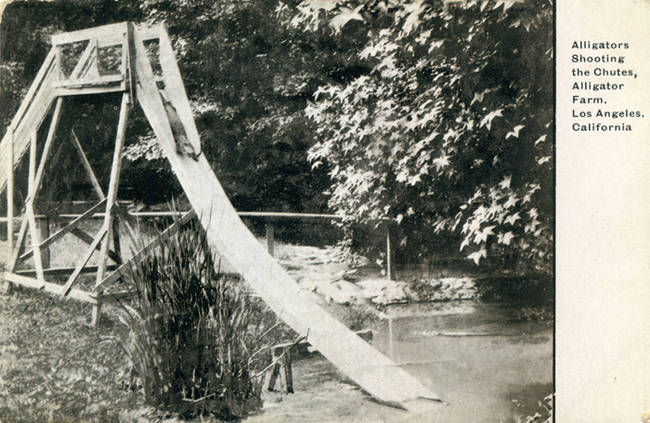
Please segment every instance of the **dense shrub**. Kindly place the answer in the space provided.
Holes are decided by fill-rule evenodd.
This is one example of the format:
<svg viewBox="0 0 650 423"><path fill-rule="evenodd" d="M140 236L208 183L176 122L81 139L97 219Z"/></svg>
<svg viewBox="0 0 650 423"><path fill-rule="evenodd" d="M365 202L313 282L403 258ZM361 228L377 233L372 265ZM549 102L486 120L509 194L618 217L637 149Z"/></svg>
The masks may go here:
<svg viewBox="0 0 650 423"><path fill-rule="evenodd" d="M142 384L146 402L158 408L187 415L212 414L227 419L240 417L261 406L260 381L254 376L255 360L264 356L257 351L263 351L261 330L265 329L260 320L259 308L250 302L248 297L234 281L219 274L202 230L195 224L161 240L161 246L131 268L128 284L136 293L134 300L121 304L121 321L130 329L121 341Z"/></svg>

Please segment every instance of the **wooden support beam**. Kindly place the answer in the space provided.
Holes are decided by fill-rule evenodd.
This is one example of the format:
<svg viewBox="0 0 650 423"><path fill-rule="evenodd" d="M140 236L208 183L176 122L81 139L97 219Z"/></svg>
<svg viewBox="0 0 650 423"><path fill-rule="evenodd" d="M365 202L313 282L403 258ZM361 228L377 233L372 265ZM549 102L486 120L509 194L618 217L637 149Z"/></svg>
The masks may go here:
<svg viewBox="0 0 650 423"><path fill-rule="evenodd" d="M127 22L123 22L112 24L69 32L56 34L52 35L51 40L52 45L57 45L73 43L90 39L105 40L107 39L120 41L122 36L126 31Z"/></svg>
<svg viewBox="0 0 650 423"><path fill-rule="evenodd" d="M113 219L113 226L112 230L113 240L113 246L114 252L109 250L108 253L110 258L117 263L120 264L122 263L121 252L121 248L119 228L119 220L117 217Z"/></svg>
<svg viewBox="0 0 650 423"><path fill-rule="evenodd" d="M88 60L84 67L81 71L77 77L77 79L88 78L95 78L99 76L98 63L98 46L96 40L89 40L94 46L94 53Z"/></svg>
<svg viewBox="0 0 650 423"><path fill-rule="evenodd" d="M56 132L61 114L63 100L60 97L57 101L48 132L38 169L34 175L33 167L35 166L35 159L32 161L30 157L30 179L29 190L26 202L25 211L25 215L29 225L34 261L38 279L44 280L43 271L43 263L40 246L40 231L36 222L34 210L34 205L35 199L44 175L47 161ZM30 156L36 155L31 150L36 148L35 143L35 137L31 136Z"/></svg>
<svg viewBox="0 0 650 423"><path fill-rule="evenodd" d="M74 68L70 74L68 78L72 80L80 78L83 74L86 69L89 62L93 63L92 56L95 51L97 44L95 39L90 39L84 51L80 56Z"/></svg>
<svg viewBox="0 0 650 423"><path fill-rule="evenodd" d="M56 88L79 89L97 87L103 88L113 86L122 82L126 78L121 74L110 74L93 78L89 78L70 80L64 80L51 84Z"/></svg>
<svg viewBox="0 0 650 423"><path fill-rule="evenodd" d="M48 292L58 294L61 289L61 285L45 281L41 281L37 279L13 273L7 272L4 275L4 279L14 284L36 289L42 289ZM93 294L77 289L71 289L68 294L68 297L93 304L97 302L96 298Z"/></svg>
<svg viewBox="0 0 650 423"><path fill-rule="evenodd" d="M76 267L57 267L53 268L44 268L43 271L44 274L50 276L68 276L75 271ZM36 270L32 269L26 270L20 270L15 272L16 274L26 276L32 276L36 274ZM81 274L94 273L97 271L98 266L92 265L94 266L85 266L82 270ZM106 269L116 269L118 265L109 265Z"/></svg>
<svg viewBox="0 0 650 423"><path fill-rule="evenodd" d="M14 239L14 161L13 154L14 150L13 145L13 129L10 125L8 129L9 135L9 158L7 172L7 189L6 193L7 197L7 236L9 251L13 251Z"/></svg>
<svg viewBox="0 0 650 423"><path fill-rule="evenodd" d="M27 229L28 224L28 220L26 214L23 214L21 225L13 252L12 257L9 268L10 271L14 271L19 263L19 257L24 245L25 237Z"/></svg>
<svg viewBox="0 0 650 423"><path fill-rule="evenodd" d="M127 28L123 43L122 72L125 76L130 100L134 99L135 82L134 61L134 55L135 51L134 44L134 26L131 22L127 23Z"/></svg>
<svg viewBox="0 0 650 423"><path fill-rule="evenodd" d="M56 88L55 92L57 96L72 96L83 95L102 94L114 92L122 92L126 90L126 85L124 81L106 86L75 87L62 87Z"/></svg>
<svg viewBox="0 0 650 423"><path fill-rule="evenodd" d="M33 191L28 196L27 202L33 202L37 194L41 184L45 171L47 161L56 132L61 114L61 110L63 102L63 99L59 97L56 102L55 108L50 125L37 172L34 181Z"/></svg>
<svg viewBox="0 0 650 423"><path fill-rule="evenodd" d="M43 247L47 246L58 240L67 234L75 230L81 222L91 217L98 210L105 204L105 200L102 200L75 219L66 226L55 233L48 238L41 242L40 246ZM21 261L26 259L32 255L33 251L28 251L19 258Z"/></svg>
<svg viewBox="0 0 650 423"><path fill-rule="evenodd" d="M43 86L47 85L49 82L46 77L52 73L54 66L55 50L51 49L46 57L20 106L13 119L11 125L12 128L17 129L28 109L35 102L37 95Z"/></svg>
<svg viewBox="0 0 650 423"><path fill-rule="evenodd" d="M40 242L40 232L38 228L34 214L33 206L32 202L28 202L26 208L25 213L29 222L30 234L32 245L33 258L37 276L38 280L44 281L43 266L41 251L39 246Z"/></svg>
<svg viewBox="0 0 650 423"><path fill-rule="evenodd" d="M54 68L52 61L55 53L52 53L52 57L50 61L51 65L47 71L43 68L44 74L43 80L34 82L30 88L30 92L34 89L33 97L27 96L21 105L21 108L12 121L11 127L14 127L12 144L13 148L13 164L16 165L28 147L30 136L34 130L38 129L55 99L53 90L51 86ZM5 134L0 145L0 189L3 188L7 181L6 166L8 162L8 151L9 145L8 134Z"/></svg>
<svg viewBox="0 0 650 423"><path fill-rule="evenodd" d="M127 274L129 266L140 261L152 250L161 245L162 240L168 239L171 236L180 230L184 224L185 224L195 216L193 211L188 212L177 221L175 222L166 229L157 237L137 252L128 260L120 265L117 269L102 280L96 287L97 290L103 290L109 285Z"/></svg>
<svg viewBox="0 0 650 423"><path fill-rule="evenodd" d="M60 290L60 294L63 296L67 296L69 293L73 285L77 280L79 276L99 245L106 236L107 234L107 228L103 225L99 232L96 236L93 242L89 247L86 254L83 258L77 265L74 272L71 275L64 286Z"/></svg>
<svg viewBox="0 0 650 423"><path fill-rule="evenodd" d="M30 140L29 160L28 167L28 193L31 194L34 190L35 179L36 175L37 157L37 131L35 130L32 134Z"/></svg>
<svg viewBox="0 0 650 423"><path fill-rule="evenodd" d="M113 231L113 210L117 203L117 196L125 136L128 117L131 106L130 94L126 92L122 95L122 99L118 124L111 171L107 196L104 225L108 233L102 243L99 259L99 266L96 277L96 284L95 295L101 295L101 290L98 286L100 282L104 279L106 260L109 250L109 244L111 240L111 235ZM101 306L99 302L93 307L92 318L92 325L98 325L100 320Z"/></svg>
<svg viewBox="0 0 650 423"><path fill-rule="evenodd" d="M50 235L50 217L46 216L44 219L35 220L39 231L39 240L49 239ZM46 245L41 247L42 241L41 241L38 248L41 250L41 257L42 263L44 268L50 267L51 252L49 246Z"/></svg>
<svg viewBox="0 0 650 423"><path fill-rule="evenodd" d="M72 142L79 156L81 161L92 184L95 191L99 198L103 200L106 198L104 193L98 180L86 156L79 140L73 128L71 131L72 138Z"/></svg>

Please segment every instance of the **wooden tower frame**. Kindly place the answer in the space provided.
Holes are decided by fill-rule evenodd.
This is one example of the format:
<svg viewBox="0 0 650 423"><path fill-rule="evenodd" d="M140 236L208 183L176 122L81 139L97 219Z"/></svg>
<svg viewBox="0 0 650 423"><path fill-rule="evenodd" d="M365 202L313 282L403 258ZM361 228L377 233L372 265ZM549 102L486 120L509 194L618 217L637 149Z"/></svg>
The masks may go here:
<svg viewBox="0 0 650 423"><path fill-rule="evenodd" d="M0 169L0 188L6 185L7 199L7 236L11 255L4 278L10 283L40 289L93 304L92 322L98 324L102 302L118 299L121 294L103 295L107 286L119 279L128 263L123 263L119 240L118 219L126 213L120 213L117 197L128 116L136 99L143 105L162 101L164 113L148 110L149 114L170 127L179 143L179 147L190 154L200 151L197 133L169 39L164 26L138 26L127 22L52 36L52 47L34 81L2 140ZM71 96L101 94L121 91L122 96L108 187L106 193L102 188L76 134L72 132L70 142L75 149L98 198L97 202L68 224L50 235L45 223L36 218L35 200L40 191L48 162L52 162L58 125L66 97ZM88 244L83 259L73 267L49 267L50 247L68 233ZM15 168L28 150L29 155L28 187L19 230L15 235L14 188ZM147 54L144 43L157 40L159 47L159 59L162 72L157 76ZM103 222L96 235L90 235L79 228L81 223L103 211ZM37 158L37 136L39 128L52 108L52 115L40 158ZM100 68L100 52L106 49L117 51L117 62L108 70ZM89 291L75 288L80 276L88 273L95 274L95 288ZM75 57L67 57L67 70L63 66L65 50L74 46L81 52ZM68 280L62 285L47 280L50 275L65 276ZM177 129L180 116L193 122ZM31 258L34 267L17 270ZM154 94L158 98L148 99L137 98ZM97 264L90 266L89 261L96 256ZM32 245L26 245L28 234ZM177 230L177 225L167 230Z"/></svg>
<svg viewBox="0 0 650 423"><path fill-rule="evenodd" d="M11 283L44 290L93 304L93 322L98 323L102 304L121 294L105 295L106 289L123 276L130 263L142 258L157 240L123 262L116 223L121 215L117 197L127 121L131 110L137 101L152 128L163 154L169 162L207 236L210 247L224 257L276 314L309 342L345 374L380 401L413 411L429 413L433 404L427 400L438 398L433 392L363 340L321 307L313 293L301 289L295 281L252 235L240 219L204 156L200 154L200 140L171 43L164 25L146 26L125 22L52 36L52 48L4 136L0 145L0 190L6 188L7 198L8 239L12 254L4 279ZM98 198L97 202L79 216L53 234L43 234L36 215L35 202L43 182L45 170L55 144L57 128L66 96L103 94L109 92L121 93L122 97L109 181L106 193L102 189L79 141L74 134L70 141L77 153ZM51 268L47 259L48 248L68 233L88 244L83 257L73 268ZM28 190L19 220L14 214L14 170L29 150ZM103 210L103 221L99 230L93 237L80 229L80 223ZM52 116L39 160L37 145L37 131L52 108ZM109 48L121 52L110 70L102 69L100 50ZM95 281L92 291L76 288L81 273L94 273ZM160 234L164 237L175 231L192 216L188 213ZM158 44L158 60L151 56L145 45L150 40ZM67 279L62 285L47 279L52 274L64 275ZM80 53L72 59L66 55L71 49ZM14 220L20 221L19 231L14 235ZM19 265L26 266L30 257L33 268L19 269ZM96 255L97 265L89 265L90 259Z"/></svg>

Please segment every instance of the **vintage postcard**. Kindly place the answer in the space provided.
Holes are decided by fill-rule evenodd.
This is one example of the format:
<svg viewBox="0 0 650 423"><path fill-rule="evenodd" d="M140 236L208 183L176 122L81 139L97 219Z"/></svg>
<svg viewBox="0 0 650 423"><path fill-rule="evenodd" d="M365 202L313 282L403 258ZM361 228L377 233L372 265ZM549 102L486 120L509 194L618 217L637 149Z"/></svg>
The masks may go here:
<svg viewBox="0 0 650 423"><path fill-rule="evenodd" d="M507 0L419 1L381 0L1 1L0 6L0 271L0 423L37 422L488 422L529 423L650 422L650 241L650 99L650 1Z"/></svg>

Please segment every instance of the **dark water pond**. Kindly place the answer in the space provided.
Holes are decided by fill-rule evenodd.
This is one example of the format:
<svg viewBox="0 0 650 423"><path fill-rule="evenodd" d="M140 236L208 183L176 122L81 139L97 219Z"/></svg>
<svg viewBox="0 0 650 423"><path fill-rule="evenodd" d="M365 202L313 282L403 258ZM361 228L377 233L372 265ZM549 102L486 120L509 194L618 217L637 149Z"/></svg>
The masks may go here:
<svg viewBox="0 0 650 423"><path fill-rule="evenodd" d="M373 344L438 394L448 405L441 409L435 421L454 422L515 422L515 416L531 415L537 410L539 401L552 392L553 372L553 327L547 322L523 321L517 318L517 310L501 306L481 304L470 302L456 302L424 305L404 305L388 307L384 314L385 319L376 334Z"/></svg>

